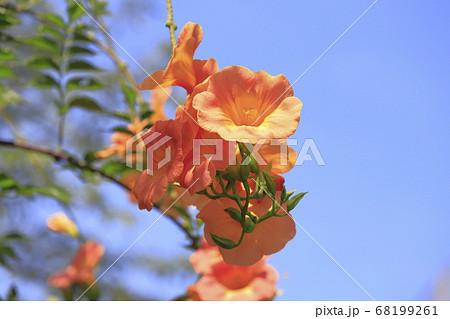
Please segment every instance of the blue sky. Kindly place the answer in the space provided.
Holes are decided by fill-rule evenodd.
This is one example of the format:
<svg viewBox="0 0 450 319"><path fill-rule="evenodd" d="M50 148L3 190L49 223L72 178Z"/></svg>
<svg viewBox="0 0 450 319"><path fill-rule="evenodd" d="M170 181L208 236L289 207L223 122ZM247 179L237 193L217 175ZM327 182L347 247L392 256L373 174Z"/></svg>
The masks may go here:
<svg viewBox="0 0 450 319"><path fill-rule="evenodd" d="M295 136L301 145L305 138L313 138L327 164L323 167L309 161L285 175L289 188L309 192L292 216L377 300L410 300L431 298L432 288L440 273L450 266L449 170L448 165L449 147L450 49L448 36L450 3L446 1L395 1L379 0L366 15L323 56L294 86L295 95L304 102L300 125ZM180 28L188 21L202 24L205 35L195 57L202 58L215 57L221 68L231 65L243 65L255 71L262 69L274 75L282 73L292 82L374 1L349 0L339 1L175 1L174 6L175 19ZM280 280L281 300L364 300L369 298L345 272L298 227L296 238L269 261L282 273L289 276ZM133 56L144 59L143 43L150 45L167 36L167 30L163 28L165 8L162 2L154 7L154 15L133 25L118 21L112 31Z"/></svg>
<svg viewBox="0 0 450 319"><path fill-rule="evenodd" d="M313 138L326 163L324 167L308 161L285 175L288 188L309 192L295 210L293 216L334 259L377 300L406 300L429 299L438 276L450 268L450 196L448 158L449 154L450 83L449 2L444 0L428 1L380 0L293 86L295 94L304 103L299 128L294 137L299 139L298 152L305 138ZM373 1L368 0L262 1L233 1L173 0L175 20L180 29L188 20L201 24L205 34L195 57L203 59L214 57L221 68L232 65L243 65L254 71L264 70L273 75L283 73L292 83ZM283 293L277 300L369 300L368 295L301 229L297 227L297 236L280 252L272 256L270 261L281 274L279 286ZM155 70L144 62L152 59L153 47L168 39L168 31L164 26L166 16L164 0L157 2L151 7L134 8L136 17L118 17L121 1L112 1L113 16L107 21L112 23L111 32L118 42L151 73ZM158 222L133 249L178 252L184 237L167 222ZM150 224L154 217L143 213L141 229L124 237L123 249ZM124 52L119 53L136 72L137 82L145 76ZM186 281L178 279L171 283L170 291L182 291Z"/></svg>
<svg viewBox="0 0 450 319"><path fill-rule="evenodd" d="M294 86L295 95L304 102L299 128L295 136L301 145L305 138L313 138L327 164L323 167L309 161L285 175L290 189L309 192L292 216L377 300L407 300L431 298L432 288L440 273L450 266L449 170L448 165L449 148L450 52L448 33L450 4L446 1L394 1L380 0ZM349 0L339 1L178 1L173 2L175 19L180 28L189 21L201 24L205 34L195 57L202 58L215 57L221 68L232 65L243 65L255 71L263 69L274 75L282 73L292 82L374 1ZM345 272L298 227L296 237L285 249L271 257L271 262L281 274L287 273L289 277L280 279L281 300L364 300L369 298ZM146 59L145 45L151 46L168 37L168 31L164 28L165 8L162 2L153 7L153 15L131 24L116 18L112 32L135 58Z"/></svg>

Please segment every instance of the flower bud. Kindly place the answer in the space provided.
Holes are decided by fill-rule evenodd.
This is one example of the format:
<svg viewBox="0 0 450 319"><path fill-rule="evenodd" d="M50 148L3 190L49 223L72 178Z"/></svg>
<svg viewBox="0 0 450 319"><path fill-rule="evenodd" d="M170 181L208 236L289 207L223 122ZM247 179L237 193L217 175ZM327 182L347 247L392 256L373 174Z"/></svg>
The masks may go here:
<svg viewBox="0 0 450 319"><path fill-rule="evenodd" d="M277 191L275 182L274 181L271 176L267 173L263 171L264 180L265 180L266 187L269 193L273 196L275 196L276 191Z"/></svg>
<svg viewBox="0 0 450 319"><path fill-rule="evenodd" d="M240 174L240 181L244 181L248 179L251 171L250 165L245 165L241 164L239 168Z"/></svg>
<svg viewBox="0 0 450 319"><path fill-rule="evenodd" d="M249 217L251 216L246 215L245 217L244 228L244 232L247 233L251 233L255 229L257 224Z"/></svg>
<svg viewBox="0 0 450 319"><path fill-rule="evenodd" d="M78 237L79 231L78 233L78 228L74 222L65 214L61 212L59 212L50 216L47 220L47 226L50 230L69 236L74 237Z"/></svg>
<svg viewBox="0 0 450 319"><path fill-rule="evenodd" d="M231 179L232 180L239 180L241 179L240 174L240 167L237 165L233 165L226 168L225 172Z"/></svg>
<svg viewBox="0 0 450 319"><path fill-rule="evenodd" d="M232 207L229 207L223 210L228 213L233 219L238 221L241 222L241 211L237 209Z"/></svg>
<svg viewBox="0 0 450 319"><path fill-rule="evenodd" d="M249 164L251 172L257 174L258 174L260 170L259 165L256 159L253 155L250 155L250 164Z"/></svg>

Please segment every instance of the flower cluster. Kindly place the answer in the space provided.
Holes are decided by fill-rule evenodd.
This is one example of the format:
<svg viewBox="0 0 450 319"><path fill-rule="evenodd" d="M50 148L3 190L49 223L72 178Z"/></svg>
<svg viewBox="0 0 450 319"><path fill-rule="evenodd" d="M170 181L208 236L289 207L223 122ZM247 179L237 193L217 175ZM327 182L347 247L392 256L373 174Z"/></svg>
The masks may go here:
<svg viewBox="0 0 450 319"><path fill-rule="evenodd" d="M98 291L97 287L90 287L95 281L95 271L101 260L105 251L105 247L99 243L93 240L83 241L79 232L78 226L65 213L59 212L50 216L47 220L47 228L59 234L69 236L82 242L72 259L71 263L61 271L51 275L48 279L48 284L53 287L60 288L66 300L73 300L73 294L75 290L80 288L84 290L88 289L87 297L90 300L97 300L98 296Z"/></svg>
<svg viewBox="0 0 450 319"><path fill-rule="evenodd" d="M194 54L203 37L202 29L198 24L187 23L179 34L178 43L166 68L151 74L137 88L141 90L165 90L172 86L179 86L185 89L187 94L185 103L177 107L175 119L159 119L142 136L147 152L147 168L135 181L133 192L140 209L150 210L166 196L167 190L175 188L189 191L190 195L202 195L204 200L196 199L192 201L200 211L197 217L204 222L205 238L210 246L219 246L219 251L227 265L248 266L258 263L265 256L280 251L295 234L295 225L289 213L306 193L294 195L286 190L282 174L293 168L297 153L287 146L286 139L294 133L299 123L302 104L300 100L293 96L293 91L288 81L283 75L273 76L263 71L254 72L242 66L231 66L220 70L216 61L212 58L205 60L194 59Z"/></svg>
<svg viewBox="0 0 450 319"><path fill-rule="evenodd" d="M270 300L275 296L276 290L276 283L278 279L278 273L274 268L266 263L268 256L262 259L253 265L248 267L229 265L224 262L217 248L209 246L204 240L202 247L191 255L190 261L195 271L201 275L199 280L188 288L187 295L190 300L203 301L259 301Z"/></svg>
<svg viewBox="0 0 450 319"><path fill-rule="evenodd" d="M101 259L104 253L104 247L93 240L89 240L80 247L73 258L71 264L64 269L64 270L49 277L48 282L50 286L64 289L76 284L87 286L93 283L95 278L94 275L94 271Z"/></svg>

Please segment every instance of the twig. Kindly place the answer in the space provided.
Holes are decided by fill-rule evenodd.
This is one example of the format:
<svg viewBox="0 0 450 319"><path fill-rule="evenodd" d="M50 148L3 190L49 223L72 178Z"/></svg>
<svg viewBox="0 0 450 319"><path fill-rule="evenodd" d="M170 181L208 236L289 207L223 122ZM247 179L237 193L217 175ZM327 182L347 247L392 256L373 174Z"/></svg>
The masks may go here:
<svg viewBox="0 0 450 319"><path fill-rule="evenodd" d="M170 0L166 0L167 8L167 20L165 26L169 28L171 45L172 45L172 50L175 48L176 44L175 30L177 29L177 26L174 21L173 12L172 1Z"/></svg>
<svg viewBox="0 0 450 319"><path fill-rule="evenodd" d="M98 174L112 181L126 189L126 190L131 191L129 187L118 180L112 176L92 166L85 161L81 161L74 157L64 152L54 151L50 149L38 146L20 142L16 142L6 141L0 140L0 146L4 146L11 147L28 150L48 155L52 157L57 161L63 160L81 169L86 169L93 172Z"/></svg>

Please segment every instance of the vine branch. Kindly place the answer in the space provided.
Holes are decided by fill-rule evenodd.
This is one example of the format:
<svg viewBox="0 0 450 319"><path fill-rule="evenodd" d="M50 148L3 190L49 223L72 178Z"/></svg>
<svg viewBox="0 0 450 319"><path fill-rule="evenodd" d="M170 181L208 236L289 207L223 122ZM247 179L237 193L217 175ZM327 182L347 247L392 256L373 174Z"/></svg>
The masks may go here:
<svg viewBox="0 0 450 319"><path fill-rule="evenodd" d="M86 169L92 172L96 173L120 186L126 190L131 191L132 189L113 176L106 173L100 169L94 167L85 161L80 160L75 157L64 152L56 151L43 147L26 143L20 142L16 142L0 140L0 146L10 147L20 149L26 150L39 153L48 155L52 157L57 161L65 161L81 169ZM181 230L185 233L186 236L190 239L192 243L189 247L195 250L200 247L199 242L199 238L186 229L177 219L169 215L164 215L167 217ZM157 203L153 206L161 212L160 206Z"/></svg>
<svg viewBox="0 0 450 319"><path fill-rule="evenodd" d="M175 48L176 44L175 30L177 29L177 26L174 21L173 12L172 1L170 0L166 0L167 10L167 20L165 24L165 26L169 28L171 45L172 45L172 50Z"/></svg>

